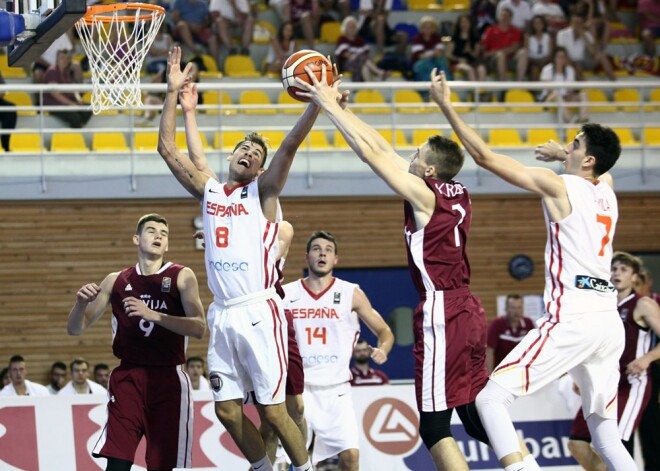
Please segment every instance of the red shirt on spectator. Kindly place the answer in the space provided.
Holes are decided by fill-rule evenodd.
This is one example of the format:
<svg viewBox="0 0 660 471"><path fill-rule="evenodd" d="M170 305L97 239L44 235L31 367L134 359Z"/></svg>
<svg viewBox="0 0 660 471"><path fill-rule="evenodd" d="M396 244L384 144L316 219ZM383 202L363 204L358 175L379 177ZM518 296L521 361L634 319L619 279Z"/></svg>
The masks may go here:
<svg viewBox="0 0 660 471"><path fill-rule="evenodd" d="M504 49L515 44L522 44L522 32L517 28L510 26L505 30L498 25L494 25L487 28L481 40L487 52L491 52Z"/></svg>
<svg viewBox="0 0 660 471"><path fill-rule="evenodd" d="M487 343L487 347L493 348L494 352L494 366L497 366L506 356L524 337L528 332L534 328L534 324L532 320L526 317L522 317L517 328L512 327L505 315L494 319L488 329Z"/></svg>
<svg viewBox="0 0 660 471"><path fill-rule="evenodd" d="M351 386L367 386L387 384L389 383L389 377L383 372L369 367L366 372L354 366L355 367L351 367L352 378L350 382Z"/></svg>

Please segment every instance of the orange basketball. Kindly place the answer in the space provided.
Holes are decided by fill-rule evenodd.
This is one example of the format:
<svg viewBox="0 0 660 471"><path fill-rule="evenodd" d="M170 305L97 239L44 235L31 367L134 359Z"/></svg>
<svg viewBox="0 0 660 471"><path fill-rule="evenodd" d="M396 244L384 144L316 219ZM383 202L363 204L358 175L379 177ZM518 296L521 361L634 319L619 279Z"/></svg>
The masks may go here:
<svg viewBox="0 0 660 471"><path fill-rule="evenodd" d="M284 64L282 70L282 81L284 88L290 96L297 100L305 102L310 101L305 97L301 97L297 94L303 90L296 86L296 76L304 81L311 84L310 78L305 69L305 66L309 66L315 74L320 82L323 67L326 67L326 80L328 84L332 84L334 80L332 66L331 62L319 52L312 50L301 50L291 55Z"/></svg>

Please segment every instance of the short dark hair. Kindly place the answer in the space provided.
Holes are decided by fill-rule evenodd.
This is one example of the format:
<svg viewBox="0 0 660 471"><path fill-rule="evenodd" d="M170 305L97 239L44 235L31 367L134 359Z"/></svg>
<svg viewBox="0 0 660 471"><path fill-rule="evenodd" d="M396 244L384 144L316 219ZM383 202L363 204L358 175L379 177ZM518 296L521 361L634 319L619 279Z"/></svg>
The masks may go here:
<svg viewBox="0 0 660 471"><path fill-rule="evenodd" d="M85 359L81 357L75 357L71 362L69 366L71 371L73 371L73 367L76 365L85 364L89 369L89 362Z"/></svg>
<svg viewBox="0 0 660 471"><path fill-rule="evenodd" d="M464 160L464 155L462 150L456 142L441 135L430 136L428 140L430 153L427 159L427 163L434 166L436 170L435 177L444 182L450 181L456 176L463 166Z"/></svg>
<svg viewBox="0 0 660 471"><path fill-rule="evenodd" d="M511 293L513 294L508 294L506 297L505 304L508 304L509 300L521 300L523 299L521 295L516 293Z"/></svg>
<svg viewBox="0 0 660 471"><path fill-rule="evenodd" d="M139 235L141 232L145 224L152 221L163 224L168 227L168 221L163 217L156 213L151 213L143 216L139 219L136 228L135 234Z"/></svg>
<svg viewBox="0 0 660 471"><path fill-rule="evenodd" d="M333 243L335 249L335 253L338 254L338 244L336 238L330 233L326 231L317 231L312 233L307 242L306 247L306 252L309 253L311 247L312 241L319 238L324 239Z"/></svg>
<svg viewBox="0 0 660 471"><path fill-rule="evenodd" d="M632 269L634 274L639 274L643 267L643 263L641 259L629 253L620 251L614 253L612 257L611 264L618 263L628 266Z"/></svg>
<svg viewBox="0 0 660 471"><path fill-rule="evenodd" d="M66 370L67 368L64 362L60 361L57 361L53 363L51 367L51 372L55 369L61 369Z"/></svg>
<svg viewBox="0 0 660 471"><path fill-rule="evenodd" d="M256 132L250 132L240 141L236 145L233 150L233 153L241 145L246 142L250 142L254 143L258 145L262 148L263 152L263 159L261 163L260 167L263 168L266 162L268 150L268 146L267 141L262 135Z"/></svg>
<svg viewBox="0 0 660 471"><path fill-rule="evenodd" d="M190 363L194 361L197 361L202 363L203 366L205 363L203 358L199 356L190 356L186 361L186 366L189 366Z"/></svg>
<svg viewBox="0 0 660 471"><path fill-rule="evenodd" d="M10 366L11 364L21 362L25 362L25 360L22 356L17 354L18 355L12 355L14 356L10 357L8 365Z"/></svg>
<svg viewBox="0 0 660 471"><path fill-rule="evenodd" d="M356 347L357 345L357 344L366 343L368 343L366 339L362 337L359 337L357 341L356 342Z"/></svg>
<svg viewBox="0 0 660 471"><path fill-rule="evenodd" d="M618 159L621 153L621 144L618 136L611 128L594 123L587 123L582 126L580 132L585 134L586 140L585 142L587 155L595 156L596 161L593 171L595 178L609 171L614 165Z"/></svg>
<svg viewBox="0 0 660 471"><path fill-rule="evenodd" d="M95 374L100 370L104 370L104 369L108 370L110 369L108 365L104 363L99 363L94 366L94 374Z"/></svg>

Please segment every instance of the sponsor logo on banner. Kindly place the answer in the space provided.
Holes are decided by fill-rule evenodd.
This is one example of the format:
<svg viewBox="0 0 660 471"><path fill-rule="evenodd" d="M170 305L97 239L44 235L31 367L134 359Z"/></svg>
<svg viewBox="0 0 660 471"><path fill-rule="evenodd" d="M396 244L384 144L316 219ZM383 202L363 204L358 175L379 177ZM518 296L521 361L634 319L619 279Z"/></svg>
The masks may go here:
<svg viewBox="0 0 660 471"><path fill-rule="evenodd" d="M35 410L34 406L0 407L0 469L5 469L6 464L17 469L32 470L39 469L37 441L37 432Z"/></svg>
<svg viewBox="0 0 660 471"><path fill-rule="evenodd" d="M391 455L400 455L407 454L416 447L419 441L419 422L417 413L403 401L390 397L380 399L372 403L366 410L363 417L363 427L367 438L372 446L382 452Z"/></svg>

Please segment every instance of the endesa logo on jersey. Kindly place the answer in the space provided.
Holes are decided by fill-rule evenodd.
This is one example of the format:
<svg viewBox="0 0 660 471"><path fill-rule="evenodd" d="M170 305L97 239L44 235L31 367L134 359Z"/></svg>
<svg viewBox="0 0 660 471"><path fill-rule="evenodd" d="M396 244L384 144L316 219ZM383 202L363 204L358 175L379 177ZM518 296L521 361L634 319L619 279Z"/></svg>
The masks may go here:
<svg viewBox="0 0 660 471"><path fill-rule="evenodd" d="M303 366L308 367L314 366L322 364L335 364L338 360L338 355L319 354L317 355L302 356Z"/></svg>
<svg viewBox="0 0 660 471"><path fill-rule="evenodd" d="M231 205L227 206L209 201L207 201L206 206L206 212L208 215L220 217L229 217L236 216L249 215L248 211L242 203L232 203Z"/></svg>
<svg viewBox="0 0 660 471"><path fill-rule="evenodd" d="M333 308L322 307L324 308L295 308L289 309L294 319L338 319L339 317L336 310Z"/></svg>
<svg viewBox="0 0 660 471"><path fill-rule="evenodd" d="M208 260L208 265L209 269L219 272L245 272L249 270L249 263L240 261L228 262L220 260Z"/></svg>

